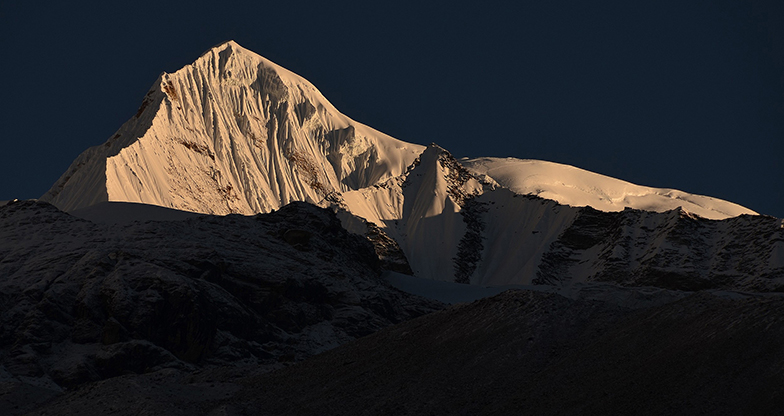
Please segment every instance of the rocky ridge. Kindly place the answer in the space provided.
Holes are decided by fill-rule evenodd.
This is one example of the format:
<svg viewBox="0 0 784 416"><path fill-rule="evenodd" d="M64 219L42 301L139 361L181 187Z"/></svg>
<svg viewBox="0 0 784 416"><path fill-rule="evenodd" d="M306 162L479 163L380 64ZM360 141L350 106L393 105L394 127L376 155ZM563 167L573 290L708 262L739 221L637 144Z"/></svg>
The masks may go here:
<svg viewBox="0 0 784 416"><path fill-rule="evenodd" d="M628 286L652 286L679 290L728 289L765 292L782 290L784 283L784 221L769 216L745 215L718 220L707 219L680 209L662 212L627 209L617 212L606 212L587 207L572 207L533 195L521 195L501 186L491 178L466 169L446 150L432 143L403 174L372 187L343 193L338 208L372 223L399 243L416 277L492 286L530 284L565 286L585 282L608 282ZM346 217L341 216L347 229L359 232Z"/></svg>
<svg viewBox="0 0 784 416"><path fill-rule="evenodd" d="M142 373L167 368L188 371L211 365L278 367L296 362L387 326L442 308L441 304L397 291L380 278L379 262L369 242L344 230L332 212L304 203L293 203L269 214L254 216L205 216L179 221L152 221L113 226L99 225L73 217L44 202L19 201L0 208L0 361L5 387L38 386L50 392L128 373Z"/></svg>

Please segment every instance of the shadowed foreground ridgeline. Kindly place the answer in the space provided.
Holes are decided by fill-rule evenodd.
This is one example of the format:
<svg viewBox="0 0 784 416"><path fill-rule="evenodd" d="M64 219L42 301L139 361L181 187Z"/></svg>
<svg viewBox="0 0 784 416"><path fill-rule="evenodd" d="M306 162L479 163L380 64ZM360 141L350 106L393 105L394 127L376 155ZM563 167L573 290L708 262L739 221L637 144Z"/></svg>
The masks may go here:
<svg viewBox="0 0 784 416"><path fill-rule="evenodd" d="M272 368L311 356L384 327L441 308L440 304L400 292L381 279L378 259L369 241L345 231L332 212L304 203L293 203L273 213L256 216L208 216L180 221L134 223L120 226L99 225L71 216L44 202L22 201L0 207L0 358L3 395L0 401L14 400L16 405L33 405L25 399L40 400L85 383L129 373L139 373L171 368L190 371L205 365L253 365Z"/></svg>
<svg viewBox="0 0 784 416"><path fill-rule="evenodd" d="M524 291L509 291L497 296L433 313L354 341L291 367L266 374L253 375L254 369L209 369L191 374L176 370L114 378L65 395L40 410L62 414L211 414L310 415L601 414L689 415L698 414L775 414L784 404L782 392L784 353L784 300L779 296L770 297L700 292L663 306L633 311L602 302L569 300L558 295Z"/></svg>

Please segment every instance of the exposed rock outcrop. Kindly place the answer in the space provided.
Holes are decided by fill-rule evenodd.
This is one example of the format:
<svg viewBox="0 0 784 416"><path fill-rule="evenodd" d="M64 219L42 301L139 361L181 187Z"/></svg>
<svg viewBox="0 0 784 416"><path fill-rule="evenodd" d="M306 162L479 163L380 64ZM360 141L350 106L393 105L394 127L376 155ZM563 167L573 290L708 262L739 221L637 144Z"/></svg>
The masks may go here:
<svg viewBox="0 0 784 416"><path fill-rule="evenodd" d="M0 208L0 366L15 381L36 380L65 388L130 372L141 373L163 368L191 370L207 365L259 365L271 368L295 362L393 324L438 309L441 305L393 289L380 276L379 261L369 241L346 231L332 212L304 203L292 203L271 214L252 216L202 217L180 221L134 223L126 226L101 226L71 216L44 202L20 201Z"/></svg>

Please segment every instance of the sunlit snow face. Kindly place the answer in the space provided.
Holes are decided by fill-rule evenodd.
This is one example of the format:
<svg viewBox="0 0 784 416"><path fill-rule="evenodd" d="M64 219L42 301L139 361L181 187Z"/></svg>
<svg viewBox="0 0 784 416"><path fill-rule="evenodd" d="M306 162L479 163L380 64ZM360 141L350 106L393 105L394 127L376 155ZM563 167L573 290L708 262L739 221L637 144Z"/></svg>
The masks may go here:
<svg viewBox="0 0 784 416"><path fill-rule="evenodd" d="M352 120L339 112L308 81L231 41L209 50L193 63L171 74L163 74L146 98L137 115L123 125L114 137L123 138L85 152L43 198L68 211L107 200L145 203L184 210L216 214L265 212L292 201L320 202L329 193L361 188L400 174L422 150L422 146L404 143Z"/></svg>
<svg viewBox="0 0 784 416"><path fill-rule="evenodd" d="M663 189L641 186L574 167L551 162L532 160L489 158L479 158L464 161L465 165L471 170L491 177L501 185L517 193L535 195L557 201L562 204L574 206L590 206L596 209L606 211L619 211L628 208L662 212L680 208L706 218L717 219L732 217L743 214L757 214L753 211L730 202L671 189Z"/></svg>

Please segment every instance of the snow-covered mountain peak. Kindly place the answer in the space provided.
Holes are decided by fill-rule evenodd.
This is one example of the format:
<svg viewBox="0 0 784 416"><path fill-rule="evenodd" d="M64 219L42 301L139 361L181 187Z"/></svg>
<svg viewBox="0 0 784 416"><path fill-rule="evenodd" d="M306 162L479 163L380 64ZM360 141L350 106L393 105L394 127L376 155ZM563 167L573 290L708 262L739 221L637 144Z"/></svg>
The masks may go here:
<svg viewBox="0 0 784 416"><path fill-rule="evenodd" d="M135 202L195 212L218 214L267 212L293 201L321 202L325 197L380 184L397 177L413 183L416 175L402 177L415 160L429 166L432 156L439 160L437 171L432 171L432 185L438 189L438 178L447 178L443 184L459 206L465 196L456 191L471 181L469 193L479 192L479 188L501 186L520 194L534 195L572 206L591 206L602 211L618 211L628 207L662 212L680 207L693 214L713 219L756 213L733 203L674 190L643 187L562 164L530 160L485 158L462 161L472 173L467 173L443 147L433 144L428 147L402 142L353 120L339 112L309 81L230 40L215 46L178 71L161 74L143 100L139 110L105 144L91 148L79 156L42 199L68 211L110 201ZM438 204L436 213L447 206Z"/></svg>
<svg viewBox="0 0 784 416"><path fill-rule="evenodd" d="M145 97L137 113L108 141L83 153L42 199L68 211L107 201L138 202L189 211L217 214L267 212L293 201L319 202L328 194L366 187L401 174L422 150L423 146L402 142L342 115L312 84L303 78L240 46L230 40L207 51L193 63L173 73L163 73Z"/></svg>
<svg viewBox="0 0 784 416"><path fill-rule="evenodd" d="M403 212L403 217L426 218L441 215L446 211L458 213L465 199L482 191L482 186L448 151L432 142L413 164L413 168L407 173L403 188L403 197L417 203L405 205L408 209Z"/></svg>
<svg viewBox="0 0 784 416"><path fill-rule="evenodd" d="M447 150L435 144L423 146L400 141L342 115L310 82L230 40L211 49L178 71L161 74L145 97L138 111L105 144L87 149L41 199L76 214L116 201L138 203L207 214L268 212L296 200L331 206L340 213L348 230L369 235L377 244L377 254L420 277L483 285L528 284L535 282L589 281L604 273L612 279L653 271L669 278L671 264L693 262L685 271L708 270L707 279L718 269L687 253L716 250L709 258L726 257L730 263L760 257L758 273L777 274L783 249L766 218L708 221L756 213L733 203L674 190L645 187L562 164L532 160L489 158L456 160ZM746 240L762 229L766 234L741 251L721 236L735 231ZM749 269L737 270L737 276L753 276ZM705 229L695 241L692 228Z"/></svg>

